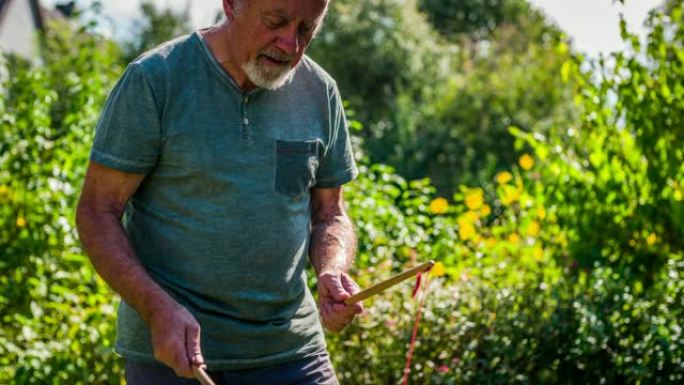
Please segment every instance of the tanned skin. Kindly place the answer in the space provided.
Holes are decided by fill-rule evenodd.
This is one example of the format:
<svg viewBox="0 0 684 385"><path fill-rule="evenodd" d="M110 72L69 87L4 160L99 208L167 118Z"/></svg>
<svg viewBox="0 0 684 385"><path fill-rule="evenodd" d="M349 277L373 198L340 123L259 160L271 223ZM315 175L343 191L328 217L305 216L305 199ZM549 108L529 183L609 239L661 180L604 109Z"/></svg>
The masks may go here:
<svg viewBox="0 0 684 385"><path fill-rule="evenodd" d="M346 274L354 259L356 248L356 236L351 222L345 211L341 187L323 189L312 189L312 222L312 231L310 243L310 258L316 272L318 281L319 310L323 324L327 329L337 332L341 330L352 321L355 315L363 311L363 307L359 304L348 306L344 304L344 300L359 291L359 286Z"/></svg>

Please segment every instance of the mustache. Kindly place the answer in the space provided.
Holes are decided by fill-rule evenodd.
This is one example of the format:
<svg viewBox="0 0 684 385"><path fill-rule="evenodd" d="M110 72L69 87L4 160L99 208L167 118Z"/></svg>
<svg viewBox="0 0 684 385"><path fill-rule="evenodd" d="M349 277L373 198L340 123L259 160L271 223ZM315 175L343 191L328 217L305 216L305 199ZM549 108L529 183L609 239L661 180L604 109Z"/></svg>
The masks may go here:
<svg viewBox="0 0 684 385"><path fill-rule="evenodd" d="M274 49L265 49L261 51L260 50L259 54L270 58L279 61L288 63L294 60L295 55L292 55L284 54Z"/></svg>

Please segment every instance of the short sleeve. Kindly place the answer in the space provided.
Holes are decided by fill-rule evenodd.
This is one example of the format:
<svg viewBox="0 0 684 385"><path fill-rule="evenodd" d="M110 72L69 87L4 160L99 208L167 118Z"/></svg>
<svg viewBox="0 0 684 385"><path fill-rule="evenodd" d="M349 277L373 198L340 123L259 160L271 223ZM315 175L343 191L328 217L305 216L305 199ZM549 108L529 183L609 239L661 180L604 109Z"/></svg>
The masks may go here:
<svg viewBox="0 0 684 385"><path fill-rule="evenodd" d="M123 75L110 94L97 124L94 142L89 159L95 162L111 168L126 172L146 174L150 172L156 164L160 148L160 138L161 134L159 113L157 109L153 91L140 65L131 63L127 68Z"/></svg>
<svg viewBox="0 0 684 385"><path fill-rule="evenodd" d="M330 188L340 186L354 179L358 176L358 170L354 158L348 126L341 98L337 86L333 83L329 90L328 101L330 118L330 136L329 143L324 153L317 172L316 181L316 187L323 188Z"/></svg>

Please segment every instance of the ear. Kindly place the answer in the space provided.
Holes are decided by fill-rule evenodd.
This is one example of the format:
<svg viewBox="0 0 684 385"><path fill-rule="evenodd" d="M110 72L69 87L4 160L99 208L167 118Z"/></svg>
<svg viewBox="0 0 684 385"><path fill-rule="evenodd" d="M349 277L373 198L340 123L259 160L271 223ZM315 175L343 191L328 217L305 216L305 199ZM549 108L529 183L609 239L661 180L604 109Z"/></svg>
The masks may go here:
<svg viewBox="0 0 684 385"><path fill-rule="evenodd" d="M223 0L223 10L227 20L232 22L235 18L236 3L240 0Z"/></svg>

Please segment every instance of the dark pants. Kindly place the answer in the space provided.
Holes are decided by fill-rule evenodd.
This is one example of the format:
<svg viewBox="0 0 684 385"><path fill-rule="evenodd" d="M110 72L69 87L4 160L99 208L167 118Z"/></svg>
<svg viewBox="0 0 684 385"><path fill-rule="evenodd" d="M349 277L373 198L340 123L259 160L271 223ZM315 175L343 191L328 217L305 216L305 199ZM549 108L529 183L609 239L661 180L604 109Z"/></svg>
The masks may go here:
<svg viewBox="0 0 684 385"><path fill-rule="evenodd" d="M207 371L217 385L339 385L327 353L322 353L311 357L272 367L240 370L222 371ZM125 376L128 385L200 385L197 380L181 378L176 376L172 369L161 365L153 365L127 360L125 367Z"/></svg>

